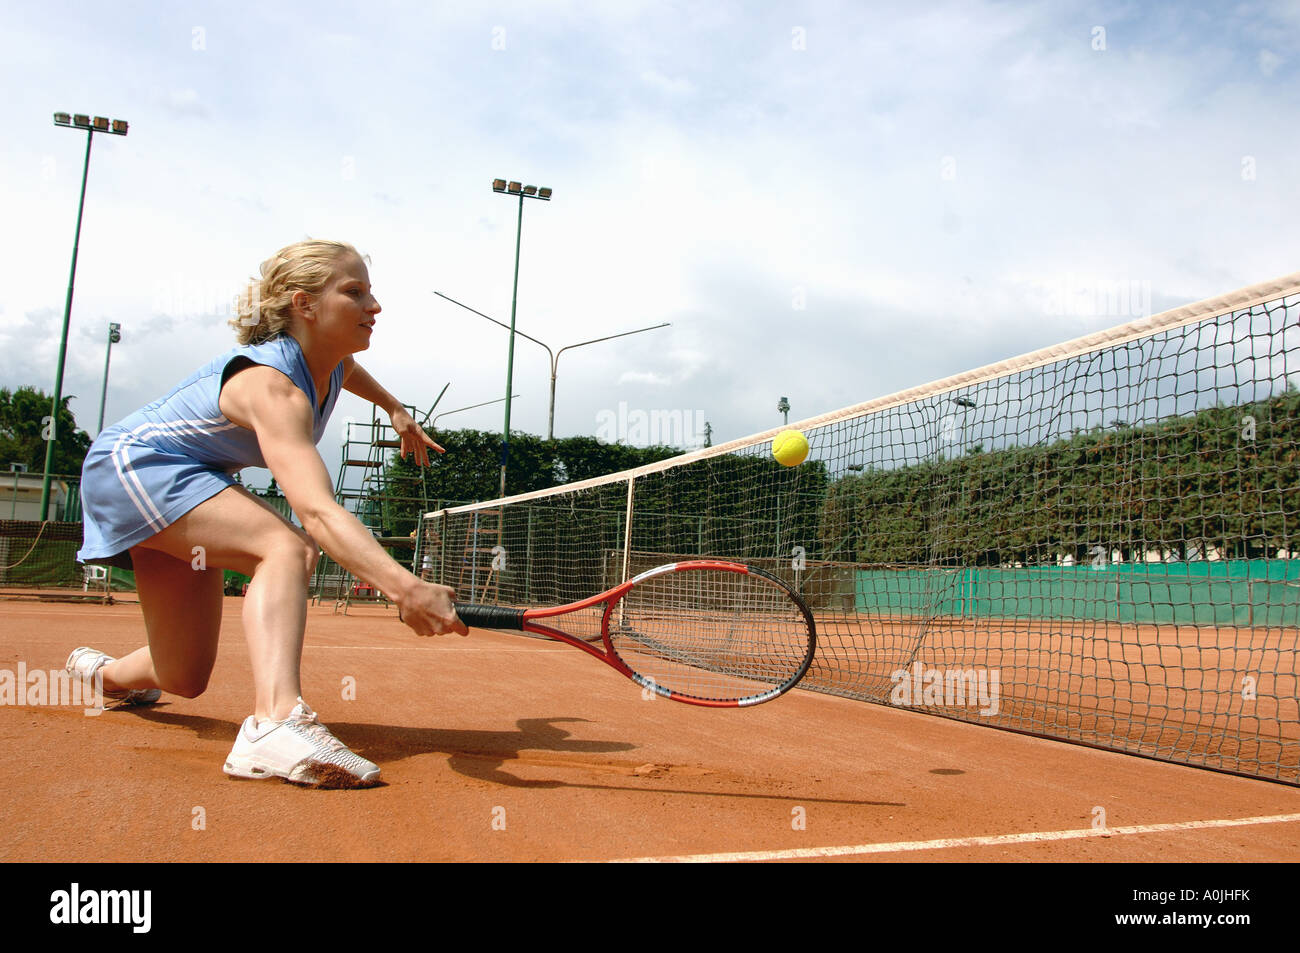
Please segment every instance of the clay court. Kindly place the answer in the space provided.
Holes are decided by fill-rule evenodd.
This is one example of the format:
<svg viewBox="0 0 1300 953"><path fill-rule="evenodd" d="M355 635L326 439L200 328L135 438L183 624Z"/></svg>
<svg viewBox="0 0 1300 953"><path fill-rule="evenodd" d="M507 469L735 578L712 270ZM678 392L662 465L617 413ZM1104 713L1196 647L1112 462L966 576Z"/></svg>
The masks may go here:
<svg viewBox="0 0 1300 953"><path fill-rule="evenodd" d="M80 707L0 706L0 740L9 808L0 819L0 861L459 861L808 860L911 862L1292 862L1300 860L1300 787L1124 755L802 690L748 710L707 710L644 697L636 685L570 647L498 633L418 639L384 607L310 608L303 668L305 697L342 741L383 767L385 784L372 790L326 791L227 779L220 767L252 702L251 678L239 615L242 602L227 599L220 653L209 691L195 700L167 696L152 709L115 710L88 718ZM0 602L0 669L61 670L69 650L85 643L119 655L142 644L144 630L138 603L76 604L30 601ZM79 821L89 814L100 820L90 831Z"/></svg>

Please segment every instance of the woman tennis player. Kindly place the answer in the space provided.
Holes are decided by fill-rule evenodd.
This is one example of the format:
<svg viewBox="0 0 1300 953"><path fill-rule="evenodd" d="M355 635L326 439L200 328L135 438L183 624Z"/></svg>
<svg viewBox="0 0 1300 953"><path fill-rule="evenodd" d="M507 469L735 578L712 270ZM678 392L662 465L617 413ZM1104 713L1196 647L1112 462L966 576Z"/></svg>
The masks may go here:
<svg viewBox="0 0 1300 953"><path fill-rule="evenodd" d="M336 740L301 697L300 671L309 583L320 550L394 600L405 623L421 636L466 631L452 607L452 589L425 583L396 563L362 524L336 502L326 467L316 449L341 390L346 389L386 410L401 442L401 453L426 466L429 448L443 452L391 395L352 358L369 346L380 307L371 290L366 263L350 244L308 240L288 246L261 266L261 279L250 282L233 321L240 345L202 367L168 394L97 436L84 464L82 490L85 519L80 561L134 568L149 644L117 660L89 647L72 652L68 671L91 682L99 672L106 698L119 704L152 704L165 692L193 698L205 691L216 655L223 600L223 568L251 576L242 613L254 678L255 713L243 722L223 770L238 779L279 777L298 783L325 786L363 786L378 782L380 770ZM247 466L269 467L303 526L301 530L237 483L232 474Z"/></svg>

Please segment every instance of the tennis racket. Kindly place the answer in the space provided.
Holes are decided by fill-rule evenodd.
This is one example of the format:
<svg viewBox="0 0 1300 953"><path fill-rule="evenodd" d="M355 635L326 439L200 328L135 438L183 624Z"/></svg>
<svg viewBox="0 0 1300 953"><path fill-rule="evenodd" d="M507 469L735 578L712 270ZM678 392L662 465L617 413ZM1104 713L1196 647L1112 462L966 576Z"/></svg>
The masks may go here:
<svg viewBox="0 0 1300 953"><path fill-rule="evenodd" d="M522 609L456 602L455 608L462 621L469 627L522 631L563 642L594 656L648 690L675 701L710 707L744 707L768 701L788 691L804 676L814 656L816 639L814 617L798 594L774 575L753 567L721 561L701 560L663 564L597 596L559 607Z"/></svg>

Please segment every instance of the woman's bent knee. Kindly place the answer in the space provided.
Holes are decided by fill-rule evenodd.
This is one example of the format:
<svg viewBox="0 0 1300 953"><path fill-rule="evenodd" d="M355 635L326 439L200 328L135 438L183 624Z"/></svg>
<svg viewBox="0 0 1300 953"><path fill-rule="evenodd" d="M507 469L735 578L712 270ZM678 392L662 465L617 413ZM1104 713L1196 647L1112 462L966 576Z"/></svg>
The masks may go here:
<svg viewBox="0 0 1300 953"><path fill-rule="evenodd" d="M316 567L320 552L314 541L304 534L298 535L283 535L261 555L253 575L256 579L258 569L269 565L300 572L305 580L310 579Z"/></svg>
<svg viewBox="0 0 1300 953"><path fill-rule="evenodd" d="M188 698L196 698L205 692L209 682L210 672L204 673L194 672L190 673L176 673L170 674L158 673L159 688L166 693Z"/></svg>
<svg viewBox="0 0 1300 953"><path fill-rule="evenodd" d="M321 556L322 552L316 542L308 535L304 534L305 540L305 546L304 555L306 563L306 572L309 579L314 574Z"/></svg>

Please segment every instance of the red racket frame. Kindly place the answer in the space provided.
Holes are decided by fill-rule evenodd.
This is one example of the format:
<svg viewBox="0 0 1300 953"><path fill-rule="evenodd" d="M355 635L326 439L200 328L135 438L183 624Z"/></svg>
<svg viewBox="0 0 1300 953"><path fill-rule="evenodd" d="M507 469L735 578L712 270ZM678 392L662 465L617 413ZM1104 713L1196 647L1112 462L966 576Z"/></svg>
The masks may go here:
<svg viewBox="0 0 1300 953"><path fill-rule="evenodd" d="M737 563L714 560L693 560L661 565L645 572L605 592L580 601L557 607L512 610L471 604L456 604L466 624L475 627L497 629L515 629L546 637L575 647L600 660L644 688L671 700L704 707L723 708L747 707L774 699L794 687L806 673L815 654L816 638L814 617L800 596L779 578L763 570ZM626 593L643 581L666 572L717 570L761 577L785 591L807 620L809 635L809 648L801 666L793 677L781 685L760 694L740 699L707 699L676 692L641 676L626 665L613 649L609 631L612 612ZM538 621L557 617L590 608L606 602L601 628L603 651L595 645ZM481 614L498 616L497 622L488 622L476 617Z"/></svg>

